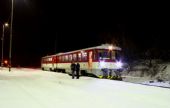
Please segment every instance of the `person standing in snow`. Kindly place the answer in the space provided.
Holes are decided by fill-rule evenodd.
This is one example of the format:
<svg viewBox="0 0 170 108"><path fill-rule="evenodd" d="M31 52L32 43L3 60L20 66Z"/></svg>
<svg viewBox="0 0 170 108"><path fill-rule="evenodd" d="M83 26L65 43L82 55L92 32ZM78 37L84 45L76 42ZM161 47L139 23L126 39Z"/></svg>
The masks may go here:
<svg viewBox="0 0 170 108"><path fill-rule="evenodd" d="M76 64L73 62L72 61L70 68L71 67L72 74L72 78L73 80L75 75L74 74L76 70Z"/></svg>
<svg viewBox="0 0 170 108"><path fill-rule="evenodd" d="M78 62L76 65L76 76L78 80L79 78L80 65Z"/></svg>

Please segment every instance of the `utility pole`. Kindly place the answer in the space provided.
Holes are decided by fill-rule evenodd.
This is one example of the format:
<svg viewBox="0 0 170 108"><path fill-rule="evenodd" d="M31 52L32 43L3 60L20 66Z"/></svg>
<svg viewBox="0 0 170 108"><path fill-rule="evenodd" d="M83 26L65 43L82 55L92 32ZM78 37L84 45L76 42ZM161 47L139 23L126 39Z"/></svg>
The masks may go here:
<svg viewBox="0 0 170 108"><path fill-rule="evenodd" d="M2 38L1 37L2 43L2 52L1 56L2 54L1 61L1 67L3 67L4 60L3 59L3 52L4 48L3 50L4 44L4 37L5 27L8 27L8 23L6 23L4 24L3 25Z"/></svg>
<svg viewBox="0 0 170 108"><path fill-rule="evenodd" d="M12 32L13 18L13 0L12 0L11 13L11 18L10 31L10 40L9 53L9 73L11 70L11 54L12 50L11 52L12 48Z"/></svg>
<svg viewBox="0 0 170 108"><path fill-rule="evenodd" d="M1 61L1 67L3 67L3 50L4 38L4 27L5 29L4 24L3 25L2 38L1 37L2 43L2 52L1 56L2 54Z"/></svg>

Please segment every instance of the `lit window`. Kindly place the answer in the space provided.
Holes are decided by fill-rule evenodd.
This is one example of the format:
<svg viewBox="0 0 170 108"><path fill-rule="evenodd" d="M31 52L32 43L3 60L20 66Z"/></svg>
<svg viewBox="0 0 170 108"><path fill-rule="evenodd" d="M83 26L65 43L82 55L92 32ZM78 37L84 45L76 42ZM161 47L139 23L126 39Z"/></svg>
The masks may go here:
<svg viewBox="0 0 170 108"><path fill-rule="evenodd" d="M68 55L65 55L65 61L68 61Z"/></svg>
<svg viewBox="0 0 170 108"><path fill-rule="evenodd" d="M110 59L111 58L111 54L110 51L106 50L98 50L98 57L99 61L101 59Z"/></svg>
<svg viewBox="0 0 170 108"><path fill-rule="evenodd" d="M72 55L69 55L69 61L72 61Z"/></svg>
<svg viewBox="0 0 170 108"><path fill-rule="evenodd" d="M78 60L81 61L81 53L78 53Z"/></svg>
<svg viewBox="0 0 170 108"><path fill-rule="evenodd" d="M114 60L115 60L115 51L112 51L111 54L111 59Z"/></svg>
<svg viewBox="0 0 170 108"><path fill-rule="evenodd" d="M73 54L73 61L77 61L77 54Z"/></svg>
<svg viewBox="0 0 170 108"><path fill-rule="evenodd" d="M83 52L82 55L82 60L85 61L87 60L87 52Z"/></svg>
<svg viewBox="0 0 170 108"><path fill-rule="evenodd" d="M64 62L64 56L62 56L62 62Z"/></svg>
<svg viewBox="0 0 170 108"><path fill-rule="evenodd" d="M61 56L59 56L59 60L61 63Z"/></svg>

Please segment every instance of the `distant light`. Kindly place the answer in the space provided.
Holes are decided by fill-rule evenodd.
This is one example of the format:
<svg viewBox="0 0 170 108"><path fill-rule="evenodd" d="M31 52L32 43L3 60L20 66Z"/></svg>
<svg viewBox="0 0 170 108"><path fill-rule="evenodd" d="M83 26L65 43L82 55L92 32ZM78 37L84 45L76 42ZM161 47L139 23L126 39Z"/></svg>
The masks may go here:
<svg viewBox="0 0 170 108"><path fill-rule="evenodd" d="M10 25L7 23L5 23L5 27L8 27Z"/></svg>
<svg viewBox="0 0 170 108"><path fill-rule="evenodd" d="M113 50L113 46L109 46L109 48L108 46L109 50Z"/></svg>
<svg viewBox="0 0 170 108"><path fill-rule="evenodd" d="M5 62L3 63L8 64L8 61L6 60L3 61Z"/></svg>

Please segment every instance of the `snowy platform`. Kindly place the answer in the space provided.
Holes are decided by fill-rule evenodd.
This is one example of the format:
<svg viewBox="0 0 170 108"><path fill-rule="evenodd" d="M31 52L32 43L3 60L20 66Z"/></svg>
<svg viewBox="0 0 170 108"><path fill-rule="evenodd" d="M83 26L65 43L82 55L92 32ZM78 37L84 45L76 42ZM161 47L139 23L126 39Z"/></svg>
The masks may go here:
<svg viewBox="0 0 170 108"><path fill-rule="evenodd" d="M0 70L0 108L170 108L169 99L170 101L170 89L143 85L130 83L126 82L109 80L103 79L99 79L87 77L80 77L80 79L71 79L71 76L61 73L50 72L33 69L23 69L25 68L14 69L10 72L4 68Z"/></svg>

